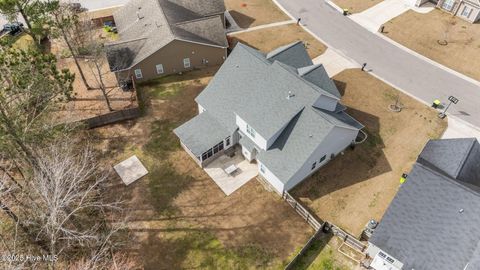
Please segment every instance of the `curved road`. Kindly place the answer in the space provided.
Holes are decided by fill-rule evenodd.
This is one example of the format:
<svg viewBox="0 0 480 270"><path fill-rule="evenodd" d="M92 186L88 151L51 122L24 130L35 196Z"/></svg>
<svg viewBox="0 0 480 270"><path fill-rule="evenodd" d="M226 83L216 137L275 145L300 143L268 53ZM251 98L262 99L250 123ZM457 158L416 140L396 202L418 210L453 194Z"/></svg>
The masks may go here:
<svg viewBox="0 0 480 270"><path fill-rule="evenodd" d="M458 104L451 107L449 113L480 128L480 84L471 82L439 67L396 46L364 28L353 21L345 17L332 7L323 1L319 0L276 0L279 4L293 16L301 19L302 24L320 38L331 47L359 63L368 63L367 69L371 69L374 74L400 89L430 104L434 99L438 98L447 103L448 96L453 95L460 100Z"/></svg>

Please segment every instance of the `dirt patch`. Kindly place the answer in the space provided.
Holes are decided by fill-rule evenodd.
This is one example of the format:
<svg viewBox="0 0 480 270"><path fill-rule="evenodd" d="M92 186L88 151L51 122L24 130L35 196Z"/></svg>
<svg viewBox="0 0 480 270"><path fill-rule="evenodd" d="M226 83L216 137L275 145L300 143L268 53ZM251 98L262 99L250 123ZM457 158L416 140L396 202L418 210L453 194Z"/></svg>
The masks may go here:
<svg viewBox="0 0 480 270"><path fill-rule="evenodd" d="M343 96L342 102L348 107L348 113L365 125L369 137L366 142L358 146L353 150L347 150L344 155L340 155L311 177L293 190L293 195L301 201L322 219L333 223L353 234L359 236L366 223L372 218L380 220L389 204L398 190L400 177L403 172L408 172L428 139L438 138L446 128L447 122L439 119L436 112L366 73L356 69L350 69L343 72L334 77L335 82ZM400 113L394 113L388 110L388 106L395 103L397 96L404 107Z"/></svg>
<svg viewBox="0 0 480 270"><path fill-rule="evenodd" d="M232 49L239 41L266 53L271 51L281 46L298 41L303 41L305 44L309 54L312 59L320 55L326 51L327 47L311 35L295 24L289 24L291 25L286 25L274 27L232 35L229 38Z"/></svg>
<svg viewBox="0 0 480 270"><path fill-rule="evenodd" d="M277 22L289 20L290 18L285 14L270 0L225 0L225 4L227 9L230 13L238 25L242 28L246 28Z"/></svg>
<svg viewBox="0 0 480 270"><path fill-rule="evenodd" d="M341 8L344 9L348 9L349 13L359 13L368 9L378 4L384 0L361 0L363 1L355 0L333 0L333 2Z"/></svg>
<svg viewBox="0 0 480 270"><path fill-rule="evenodd" d="M410 10L385 24L385 35L399 43L439 63L480 81L480 63L478 60L478 56L480 49L480 23L473 24L469 23L442 11L436 9L426 14L421 14Z"/></svg>
<svg viewBox="0 0 480 270"><path fill-rule="evenodd" d="M277 196L264 190L260 183L252 180L228 198L179 145L172 132L174 128L194 116L198 112L194 99L203 89L212 77L214 70L189 72L181 76L171 76L156 80L139 86L140 91L147 97L146 116L127 124L98 129L95 131L99 149L103 150L106 161L114 163L136 154L149 170L150 174L128 187L121 185L119 179L111 191L127 201L131 216L129 224L133 237L127 248L140 256L145 269L174 269L191 268L214 269L240 269L277 268L284 264L289 256L306 242L313 231L293 210Z"/></svg>

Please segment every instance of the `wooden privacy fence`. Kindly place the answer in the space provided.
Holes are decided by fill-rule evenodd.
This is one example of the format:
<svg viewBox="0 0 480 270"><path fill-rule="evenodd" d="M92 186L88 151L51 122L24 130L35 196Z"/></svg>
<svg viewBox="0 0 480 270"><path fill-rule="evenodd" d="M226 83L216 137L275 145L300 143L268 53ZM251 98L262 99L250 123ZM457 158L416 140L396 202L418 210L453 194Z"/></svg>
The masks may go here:
<svg viewBox="0 0 480 270"><path fill-rule="evenodd" d="M305 245L292 260L292 261L283 269L288 270L292 269L297 262L305 253L312 245L317 239L318 237L322 232L322 230L319 230L315 232L315 233L308 241Z"/></svg>
<svg viewBox="0 0 480 270"><path fill-rule="evenodd" d="M131 108L118 111L116 111L106 114L87 119L83 120L83 121L87 126L90 129L107 125L119 122L121 121L134 119L141 116L141 112L140 108L136 107L135 108Z"/></svg>
<svg viewBox="0 0 480 270"><path fill-rule="evenodd" d="M343 230L337 226L333 224L326 222L325 226L328 226L331 230L334 235L339 237L344 240L343 241L347 243L352 247L356 249L360 252L363 253L367 247L366 245L356 238Z"/></svg>
<svg viewBox="0 0 480 270"><path fill-rule="evenodd" d="M318 221L313 215L308 212L308 210L299 203L286 191L283 192L282 198L291 206L295 209L298 214L304 218L309 225L316 231L320 230L322 227L322 222Z"/></svg>

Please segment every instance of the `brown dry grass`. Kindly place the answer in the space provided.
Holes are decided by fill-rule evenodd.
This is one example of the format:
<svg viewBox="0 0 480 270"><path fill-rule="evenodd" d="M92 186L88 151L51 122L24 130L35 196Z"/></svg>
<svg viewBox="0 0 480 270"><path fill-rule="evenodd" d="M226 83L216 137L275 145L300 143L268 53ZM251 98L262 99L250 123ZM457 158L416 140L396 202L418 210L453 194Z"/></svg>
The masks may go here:
<svg viewBox="0 0 480 270"><path fill-rule="evenodd" d="M225 0L225 4L227 9L240 27L245 28L282 21L291 19L285 14L270 0Z"/></svg>
<svg viewBox="0 0 480 270"><path fill-rule="evenodd" d="M145 269L174 269L191 268L214 269L238 269L277 268L303 244L312 233L311 228L285 203L277 196L266 191L255 179L227 198L208 176L178 145L178 140L170 130L197 114L197 108L194 99L203 89L210 80L215 69L190 72L180 76L172 76L141 85L140 89L146 96L147 101L145 117L126 123L98 129L96 135L98 148L102 150L108 163L113 164L135 153L149 169L149 175L128 187L124 187L119 181L112 189L112 195L125 197L130 209L131 219L129 226L133 234L132 240L127 247L140 256Z"/></svg>
<svg viewBox="0 0 480 270"><path fill-rule="evenodd" d="M359 13L368 9L378 4L384 0L333 0L333 2L343 9L348 9L350 13Z"/></svg>
<svg viewBox="0 0 480 270"><path fill-rule="evenodd" d="M334 79L339 89L344 95L342 100L345 105L349 107L348 112L366 126L369 138L366 142L356 147L353 151L349 150L342 156L337 157L309 179L305 181L293 191L293 195L299 199L317 214L320 218L334 223L355 235L359 236L365 224L372 218L380 220L389 204L397 192L400 177L403 172L408 172L428 139L440 137L447 125L446 121L440 120L434 110L418 102L357 68L340 72ZM405 108L399 113L393 113L387 109L390 104L394 104L397 94Z"/></svg>
<svg viewBox="0 0 480 270"><path fill-rule="evenodd" d="M327 47L311 35L295 24L289 24L291 25L286 25L274 27L248 32L238 34L230 36L231 46L234 47L238 41L258 49L263 52L267 53L281 46L301 40L306 44L308 53L312 59L320 55L326 51Z"/></svg>
<svg viewBox="0 0 480 270"><path fill-rule="evenodd" d="M480 50L480 24L471 24L457 17L453 17L449 14L436 9L426 14L421 14L410 10L385 24L386 36L419 53L441 64L451 68L475 79L480 81L480 61L478 61ZM448 29L448 34L447 39L449 45L443 46L436 42L445 40L445 33Z"/></svg>

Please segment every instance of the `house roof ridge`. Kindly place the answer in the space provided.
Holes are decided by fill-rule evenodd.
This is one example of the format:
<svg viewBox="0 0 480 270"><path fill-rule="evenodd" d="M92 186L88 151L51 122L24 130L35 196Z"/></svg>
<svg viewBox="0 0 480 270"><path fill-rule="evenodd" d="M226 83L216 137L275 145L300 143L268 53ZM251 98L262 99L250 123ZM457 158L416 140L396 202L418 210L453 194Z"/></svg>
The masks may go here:
<svg viewBox="0 0 480 270"><path fill-rule="evenodd" d="M220 15L211 15L213 16L208 16L191 20L184 21L173 24L171 25L176 26L187 24L188 24L201 21L205 21L215 19L218 17L220 17Z"/></svg>
<svg viewBox="0 0 480 270"><path fill-rule="evenodd" d="M119 45L127 43L134 42L142 40L149 39L146 37L139 37L141 38L136 38L127 40L123 40L110 42L105 44L106 46L110 46Z"/></svg>
<svg viewBox="0 0 480 270"><path fill-rule="evenodd" d="M299 72L299 75L303 77L304 76L319 68L319 67L323 67L324 65L321 63L317 64L315 64L310 66L304 67L298 69L299 71L305 69L306 71L302 73Z"/></svg>
<svg viewBox="0 0 480 270"><path fill-rule="evenodd" d="M419 166L424 169L438 176L452 184L465 190L471 193L480 198L480 191L475 190L468 185L469 184L462 181L454 179L451 177L439 171L435 170L427 165L417 162L414 166Z"/></svg>
<svg viewBox="0 0 480 270"><path fill-rule="evenodd" d="M299 43L303 43L304 42L300 40L295 42L288 44L282 47L276 49L267 53L266 58L267 59L269 59L278 55L283 52L284 52L289 49L293 47ZM279 51L276 51L277 50Z"/></svg>
<svg viewBox="0 0 480 270"><path fill-rule="evenodd" d="M461 166L458 167L456 173L455 171L455 175L457 178L459 174L463 169L465 165L468 158L472 152L472 151L474 147L473 147L476 141L476 139L472 138L471 139L469 150L467 154L462 158ZM466 139L468 139L467 137Z"/></svg>

